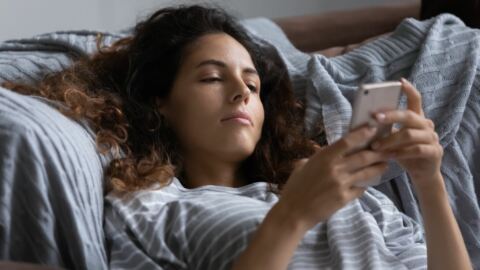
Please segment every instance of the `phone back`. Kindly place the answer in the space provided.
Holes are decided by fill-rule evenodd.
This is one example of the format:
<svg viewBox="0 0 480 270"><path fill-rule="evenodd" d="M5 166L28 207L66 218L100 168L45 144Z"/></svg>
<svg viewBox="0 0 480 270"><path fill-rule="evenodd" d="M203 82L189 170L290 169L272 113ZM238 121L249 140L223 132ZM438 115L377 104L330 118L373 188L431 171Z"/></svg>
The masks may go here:
<svg viewBox="0 0 480 270"><path fill-rule="evenodd" d="M369 148L372 141L390 134L392 130L392 125L378 125L374 118L373 114L382 111L394 110L398 108L399 99L401 91L401 82L385 82L383 83L367 84L359 86L353 106L352 120L350 126L350 131L364 125L377 126L377 133L373 138L367 141L352 152L356 152L366 148ZM362 186L375 185L380 182L380 176L366 180Z"/></svg>
<svg viewBox="0 0 480 270"><path fill-rule="evenodd" d="M353 107L352 121L351 122L350 129L354 129L365 124L372 125L377 125L373 117L373 113L382 111L393 110L397 108L401 91L401 82L385 82L383 83L367 84L361 85L359 90L357 92Z"/></svg>

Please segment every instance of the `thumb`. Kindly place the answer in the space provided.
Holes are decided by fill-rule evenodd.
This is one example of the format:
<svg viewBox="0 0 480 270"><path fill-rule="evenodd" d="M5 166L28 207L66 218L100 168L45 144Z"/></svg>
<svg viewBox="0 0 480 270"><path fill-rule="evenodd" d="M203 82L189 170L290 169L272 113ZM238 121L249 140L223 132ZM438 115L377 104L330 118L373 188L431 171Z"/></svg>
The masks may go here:
<svg viewBox="0 0 480 270"><path fill-rule="evenodd" d="M376 127L371 127L365 126L352 131L325 149L328 151L332 158L335 158L341 156L345 156L354 151L364 146L368 141L370 139L374 137L377 130Z"/></svg>

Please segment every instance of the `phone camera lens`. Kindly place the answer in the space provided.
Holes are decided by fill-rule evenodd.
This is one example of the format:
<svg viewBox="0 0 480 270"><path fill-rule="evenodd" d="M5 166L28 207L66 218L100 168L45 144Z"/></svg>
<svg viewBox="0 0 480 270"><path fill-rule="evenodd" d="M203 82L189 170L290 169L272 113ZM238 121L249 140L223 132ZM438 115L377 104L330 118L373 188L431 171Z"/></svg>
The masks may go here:
<svg viewBox="0 0 480 270"><path fill-rule="evenodd" d="M367 91L366 89L364 92L364 95L368 95L369 93L368 89Z"/></svg>

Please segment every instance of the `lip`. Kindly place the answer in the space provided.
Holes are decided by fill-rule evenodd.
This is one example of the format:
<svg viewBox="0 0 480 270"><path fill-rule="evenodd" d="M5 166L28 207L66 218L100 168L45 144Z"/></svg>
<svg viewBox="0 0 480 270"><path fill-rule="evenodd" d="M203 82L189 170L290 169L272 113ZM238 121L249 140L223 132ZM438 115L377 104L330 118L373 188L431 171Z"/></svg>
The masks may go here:
<svg viewBox="0 0 480 270"><path fill-rule="evenodd" d="M253 125L251 118L248 113L240 111L236 111L238 112L235 112L220 120L222 121L222 122L234 119L242 119L246 120L251 124L249 125Z"/></svg>

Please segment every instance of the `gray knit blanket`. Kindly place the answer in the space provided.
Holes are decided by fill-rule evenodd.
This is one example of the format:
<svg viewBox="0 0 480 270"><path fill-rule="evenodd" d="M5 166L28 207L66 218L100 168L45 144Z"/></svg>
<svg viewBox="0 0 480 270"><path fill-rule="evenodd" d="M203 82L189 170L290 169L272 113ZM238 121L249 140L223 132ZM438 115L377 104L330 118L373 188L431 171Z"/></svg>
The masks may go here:
<svg viewBox="0 0 480 270"><path fill-rule="evenodd" d="M451 15L445 14L424 22L408 19L401 23L393 33L363 46L347 54L330 59L317 54L306 54L299 51L291 44L279 27L269 20L259 19L247 23L247 27L253 34L266 40L277 47L290 72L296 94L300 97L305 97L307 107L306 126L310 129L319 121L323 121L326 129L328 143L333 142L347 133L352 112L351 104L358 85L362 83L396 80L404 77L413 82L422 94L423 106L426 116L434 121L441 144L444 148L444 156L441 170L445 180L451 205L461 230L471 257L476 267L480 269L480 168L479 163L480 153L480 30L467 28L461 20ZM416 198L408 175L396 164L392 162L388 171L382 176L383 184L375 187L388 195L402 211L419 222L422 222ZM407 99L403 96L400 106L405 107Z"/></svg>
<svg viewBox="0 0 480 270"><path fill-rule="evenodd" d="M325 124L328 142L334 142L346 133L351 115L351 102L359 83L393 80L406 77L422 92L425 115L433 120L445 151L442 167L451 204L475 267L480 269L480 211L479 207L480 167L474 165L480 158L480 77L479 73L480 31L468 28L458 19L450 15L442 15L428 21L405 20L393 33L361 47L345 55L329 59L319 55L302 53L294 48L278 26L268 19L250 19L242 22L252 34L275 45L286 63L298 97L305 97L307 102L306 125L309 129L320 120ZM22 260L79 269L85 268L98 269L107 267L106 244L101 240L104 235L102 225L103 205L97 201L103 192L101 181L103 161L92 151L94 139L86 126L77 125L43 125L44 121L57 121L61 114L54 115L53 109L42 100L23 97L0 88L0 259ZM31 83L39 80L47 73L60 70L70 65L78 57L96 52L96 32L59 32L0 44L0 82L7 80ZM417 202L407 174L393 162L378 188L392 199L400 210L421 223ZM124 35L106 33L104 43L108 44ZM71 164L92 164L92 159L95 164L65 173ZM74 143L83 135L88 152ZM47 161L56 157L68 167L58 168L57 163ZM57 142L68 141L68 147L63 143L41 143L53 136ZM37 123L36 128L31 128L32 123Z"/></svg>

